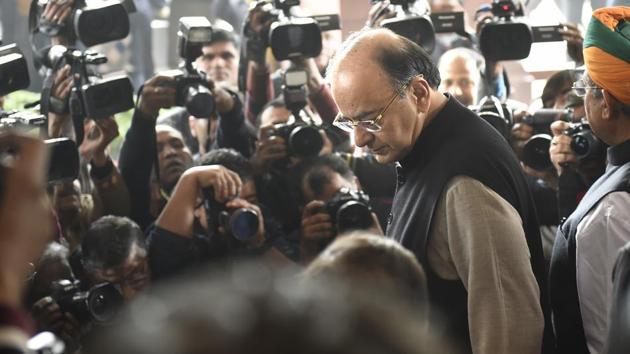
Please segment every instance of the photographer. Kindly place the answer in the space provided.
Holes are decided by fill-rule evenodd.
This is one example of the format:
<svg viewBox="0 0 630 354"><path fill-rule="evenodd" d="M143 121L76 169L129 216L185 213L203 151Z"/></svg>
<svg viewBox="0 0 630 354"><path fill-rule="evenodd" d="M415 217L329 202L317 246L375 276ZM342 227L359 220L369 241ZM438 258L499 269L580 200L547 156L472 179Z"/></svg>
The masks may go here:
<svg viewBox="0 0 630 354"><path fill-rule="evenodd" d="M141 292L149 287L151 283L151 273L149 267L148 253L144 234L137 224L125 217L105 216L92 223L81 245L81 263L85 272L86 279L90 284L111 283L117 285L125 301L131 301Z"/></svg>
<svg viewBox="0 0 630 354"><path fill-rule="evenodd" d="M117 167L113 162L107 151L110 144L119 135L118 126L113 116L100 119L88 119L83 122L83 140L78 150L83 166L79 180L58 182L49 186L49 194L53 202L53 206L61 227L61 237L67 241L71 251L77 247L89 225L92 221L103 215L128 215L130 211L129 193ZM60 113L48 112L48 136L52 138L67 137L71 139L77 139L70 113ZM71 75L70 66L66 65L53 74L54 80L51 89L51 100L66 101L73 86L73 79Z"/></svg>
<svg viewBox="0 0 630 354"><path fill-rule="evenodd" d="M232 237L225 228L214 229L210 230L207 220L215 216L206 214L206 210L200 203L211 196L205 196L201 193L202 189L212 188L215 201L223 205L229 210L245 208L255 211L258 216L258 229L254 236L245 241L242 245L244 250L255 250L265 245L265 230L263 217L259 207L239 197L251 192L252 184L244 185L238 174L220 165L194 167L186 171L182 176L176 186L171 197L156 222L156 228L149 235L151 267L155 278L159 279L179 273L186 269L203 262L222 260L234 255L229 253L229 248L225 245L232 240L226 240Z"/></svg>
<svg viewBox="0 0 630 354"><path fill-rule="evenodd" d="M338 232L345 230L338 230L343 220L334 220L338 215L330 215L331 212L337 214L336 210L329 209L327 204L339 194L342 189L353 191L360 191L360 187L357 179L345 161L337 156L329 154L302 161L296 168L295 179L298 184L302 213L302 217L300 233L300 261L307 264L332 241ZM368 215L369 220L360 220L361 224L350 225L351 229L355 228L360 229L369 223L369 227L374 233L383 234L378 219L371 209Z"/></svg>
<svg viewBox="0 0 630 354"><path fill-rule="evenodd" d="M86 328L81 328L78 321L72 313L62 311L59 305L51 296L54 292L53 283L57 281L65 279L73 281L75 279L68 260L69 252L67 248L60 244L53 242L48 245L36 266L29 282L29 289L26 298L26 302L35 321L38 332L51 331L61 338L66 346L66 352L73 352L79 345Z"/></svg>
<svg viewBox="0 0 630 354"><path fill-rule="evenodd" d="M269 69L270 65L266 60L267 45L265 36L274 20L271 13L276 10L265 1L258 1L251 4L244 30L248 58L246 81L247 98L246 109L248 119L252 124L256 124L256 117L263 111L266 104L281 93L281 76L279 71L272 74ZM303 58L293 60L293 64L298 68L306 71L308 77L307 86L309 103L321 117L323 122L331 124L337 113L337 108L332 98L329 87L322 76L330 58L339 44L334 34L327 34L333 30L322 33L322 51L317 58Z"/></svg>
<svg viewBox="0 0 630 354"><path fill-rule="evenodd" d="M150 212L151 190L150 184L153 165L157 154L159 178L160 199L164 199L172 190L184 170L192 165L192 155L181 133L175 129L164 125L156 127L156 120L160 109L171 107L175 104L175 88L167 86L174 81L171 77L156 75L145 83L139 98L137 108L134 112L131 125L122 146L120 160L120 167L123 178L131 191L131 216L144 230L154 219ZM245 125L240 106L240 101L233 95L224 90L217 89L215 93L217 110L220 114L225 111L228 116L219 119L216 144L220 146L224 144L229 147L228 141L237 141L242 147L249 144L249 139L230 140L231 134L239 134L234 129L234 122L229 119L236 117L240 121L241 127ZM164 200L158 203L163 204Z"/></svg>
<svg viewBox="0 0 630 354"><path fill-rule="evenodd" d="M237 93L237 84L240 42L238 36L229 28L223 28L216 25L222 22L216 21L213 27L212 41L202 47L202 56L196 58L195 62L198 70L205 73L208 84L212 87L216 102L216 115L211 117L194 117L185 108L181 108L165 116L158 118L158 124L164 124L169 125L180 131L192 153L202 155L210 149L220 147L234 148L245 156L251 155L252 128L246 122L241 98Z"/></svg>

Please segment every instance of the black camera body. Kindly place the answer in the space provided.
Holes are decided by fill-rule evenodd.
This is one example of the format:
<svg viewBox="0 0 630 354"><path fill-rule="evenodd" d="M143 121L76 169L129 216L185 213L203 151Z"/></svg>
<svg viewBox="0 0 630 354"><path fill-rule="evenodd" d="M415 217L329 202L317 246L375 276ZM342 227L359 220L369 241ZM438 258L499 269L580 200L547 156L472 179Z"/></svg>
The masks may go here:
<svg viewBox="0 0 630 354"><path fill-rule="evenodd" d="M530 116L526 116L522 122L533 127L533 136L524 144L522 154L522 160L524 164L538 171L544 171L552 168L553 166L550 159L549 150L552 138L552 134L550 126L554 121L560 120L570 122L574 120L573 109L540 109Z"/></svg>
<svg viewBox="0 0 630 354"><path fill-rule="evenodd" d="M65 23L62 24L52 23L41 20L41 16L50 0L34 0L35 7L35 15L39 22L39 31L49 36L64 36L73 42L77 39L88 47L108 42L125 38L130 33L130 25L129 18L126 6L119 1L104 1L89 7L84 0L76 0L73 6L72 12Z"/></svg>
<svg viewBox="0 0 630 354"><path fill-rule="evenodd" d="M381 22L381 26L391 30L397 34L402 36L414 42L424 48L428 53L432 53L435 47L436 40L434 27L430 17L427 15L414 14L407 11L399 13L398 16L393 18L384 20Z"/></svg>
<svg viewBox="0 0 630 354"><path fill-rule="evenodd" d="M322 48L322 33L317 21L311 18L300 18L293 17L274 22L271 26L269 34L269 41L274 57L278 60L288 60L298 58L313 58L320 55Z"/></svg>
<svg viewBox="0 0 630 354"><path fill-rule="evenodd" d="M22 89L26 89L30 84L30 79L28 71L28 66L25 58L16 44L11 44L0 47L0 96Z"/></svg>
<svg viewBox="0 0 630 354"><path fill-rule="evenodd" d="M215 98L206 79L205 74L198 71L193 64L197 58L203 54L202 50L203 46L211 43L213 30L210 22L206 17L196 16L191 17L183 17L179 19L178 42L178 55L184 60L179 69L168 71L163 75L173 77L176 94L176 100L175 105L185 107L192 116L202 118L209 118L215 113Z"/></svg>
<svg viewBox="0 0 630 354"><path fill-rule="evenodd" d="M214 192L212 187L203 189L204 201L204 206L208 223L208 235L218 235L221 228L239 242L244 242L249 240L256 236L260 225L257 211L249 208L241 208L234 210L228 210L225 205L216 201L214 197Z"/></svg>
<svg viewBox="0 0 630 354"><path fill-rule="evenodd" d="M110 323L120 311L124 303L123 297L119 290L112 283L104 283L96 285L85 291L81 289L81 285L78 281L62 280L57 280L52 285L53 292L51 296L59 306L62 312L66 312L72 314L82 326L90 323L103 324Z"/></svg>
<svg viewBox="0 0 630 354"><path fill-rule="evenodd" d="M491 10L492 16L482 20L478 28L479 45L482 53L486 60L496 61L501 60L516 60L523 59L529 56L533 39L532 29L523 19L524 14L522 7L509 0L494 0L491 6Z"/></svg>
<svg viewBox="0 0 630 354"><path fill-rule="evenodd" d="M365 230L371 228L373 224L372 212L370 204L369 196L362 191L354 190L347 188L342 188L325 204L326 212L329 214L338 234L352 230Z"/></svg>
<svg viewBox="0 0 630 354"><path fill-rule="evenodd" d="M321 53L322 47L322 36L320 27L315 19L306 17L295 17L290 15L290 8L301 5L299 0L274 0L274 5L278 12L273 13L275 21L271 25L268 35L268 42L271 47L274 56L278 61L300 58L312 58L316 57Z"/></svg>
<svg viewBox="0 0 630 354"><path fill-rule="evenodd" d="M592 157L601 155L605 150L606 146L593 132L588 122L584 121L579 123L574 124L564 133L572 138L571 144L571 148L576 155L582 160L586 160L592 158Z"/></svg>
<svg viewBox="0 0 630 354"><path fill-rule="evenodd" d="M308 157L317 156L321 150L324 144L323 139L317 126L301 121L294 121L296 122L279 124L274 125L274 131L272 134L283 138L287 145L289 155L299 157Z"/></svg>
<svg viewBox="0 0 630 354"><path fill-rule="evenodd" d="M190 72L186 70L176 69L162 73L163 75L171 77L174 81L171 87L175 88L175 106L185 107L188 112L193 116L199 118L209 118L215 113L215 101L214 96L211 91L209 85L204 76L196 71ZM163 84L161 86L167 86Z"/></svg>
<svg viewBox="0 0 630 354"><path fill-rule="evenodd" d="M76 79L67 103L59 101L51 96L49 87L45 87L42 93L42 114L52 112L61 114L70 113L74 116L86 118L101 119L106 118L115 114L127 111L134 107L133 95L134 91L130 79L125 75L119 74L102 77L96 73L93 67L106 63L108 58L101 54L90 50L85 52L59 45L55 45L49 49L42 62L45 66L49 68L47 81L53 80L55 72L67 64L71 67L71 72Z"/></svg>

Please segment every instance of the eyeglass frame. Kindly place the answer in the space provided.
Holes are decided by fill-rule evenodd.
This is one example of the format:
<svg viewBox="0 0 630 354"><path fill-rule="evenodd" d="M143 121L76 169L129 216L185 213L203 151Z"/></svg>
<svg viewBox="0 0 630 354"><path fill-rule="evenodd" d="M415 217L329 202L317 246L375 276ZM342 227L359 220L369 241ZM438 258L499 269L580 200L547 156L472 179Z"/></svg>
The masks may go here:
<svg viewBox="0 0 630 354"><path fill-rule="evenodd" d="M418 77L422 78L424 74L420 74L415 76L410 79L399 88L392 97L387 104L379 113L374 119L367 120L363 120L355 121L347 117L344 117L341 112L338 113L334 120L332 124L336 127L347 132L351 132L354 128L359 127L364 129L369 132L379 132L382 128L380 121L383 119L384 115L397 98L399 96L407 89L414 77ZM363 123L368 123L378 128L379 129L375 129L359 126ZM345 119L351 126L346 126L338 121L341 119Z"/></svg>
<svg viewBox="0 0 630 354"><path fill-rule="evenodd" d="M585 97L587 93L587 89L597 89L602 90L602 88L597 86L578 86L577 83L580 82L584 84L586 84L586 83L583 78L582 79L576 80L571 87L576 96L581 97ZM581 91L582 92L583 91L580 90L584 90L582 95Z"/></svg>

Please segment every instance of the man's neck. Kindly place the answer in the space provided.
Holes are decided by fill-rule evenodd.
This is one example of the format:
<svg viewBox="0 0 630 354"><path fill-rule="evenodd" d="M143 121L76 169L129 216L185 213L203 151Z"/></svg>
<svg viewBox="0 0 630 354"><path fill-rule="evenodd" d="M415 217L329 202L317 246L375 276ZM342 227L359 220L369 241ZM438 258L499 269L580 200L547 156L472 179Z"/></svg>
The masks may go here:
<svg viewBox="0 0 630 354"><path fill-rule="evenodd" d="M630 140L630 117L619 117L619 124L613 131L610 138L610 142L606 142L611 146L619 145L629 140Z"/></svg>
<svg viewBox="0 0 630 354"><path fill-rule="evenodd" d="M427 112L425 122L424 120L423 130L427 127L444 107L448 100L446 96L439 92L431 90L431 95L429 108Z"/></svg>

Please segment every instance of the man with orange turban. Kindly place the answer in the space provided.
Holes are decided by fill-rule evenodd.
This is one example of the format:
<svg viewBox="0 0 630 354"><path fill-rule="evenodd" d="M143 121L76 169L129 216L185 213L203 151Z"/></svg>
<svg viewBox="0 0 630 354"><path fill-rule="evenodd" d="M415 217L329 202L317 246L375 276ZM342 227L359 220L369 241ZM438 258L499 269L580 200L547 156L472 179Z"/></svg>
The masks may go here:
<svg viewBox="0 0 630 354"><path fill-rule="evenodd" d="M584 98L587 119L594 134L610 146L606 171L591 187L571 216L560 226L555 241L550 270L550 290L557 342L557 354L603 353L608 329L612 289L612 274L617 253L630 239L630 145L630 7L610 7L596 10L589 24L584 43L584 54L586 70L583 78L574 84L575 93ZM571 154L570 148L567 144L565 154Z"/></svg>

